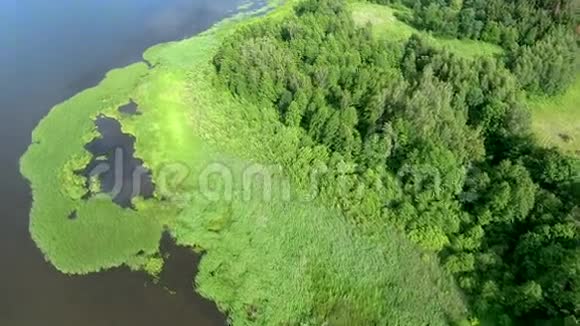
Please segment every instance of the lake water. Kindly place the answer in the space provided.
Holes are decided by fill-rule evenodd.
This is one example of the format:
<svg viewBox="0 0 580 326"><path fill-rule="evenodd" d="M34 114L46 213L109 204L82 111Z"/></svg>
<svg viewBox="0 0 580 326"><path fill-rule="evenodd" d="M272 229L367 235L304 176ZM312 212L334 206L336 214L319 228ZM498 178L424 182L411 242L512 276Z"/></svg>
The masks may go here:
<svg viewBox="0 0 580 326"><path fill-rule="evenodd" d="M81 277L73 277L60 274L46 262L30 238L28 231L28 217L31 201L29 185L19 174L18 161L30 142L30 134L36 124L53 106L80 91L97 83L108 70L140 60L142 52L148 47L161 42L181 39L206 29L214 23L233 13L244 0L1 0L0 6L0 189L0 325L12 326L25 325L70 326L155 325L225 325L225 319L211 302L207 302L191 291L191 276L195 273L197 257L164 241L164 250L173 252L159 285L154 284L144 274L130 272L123 268ZM178 291L174 295L163 287Z"/></svg>

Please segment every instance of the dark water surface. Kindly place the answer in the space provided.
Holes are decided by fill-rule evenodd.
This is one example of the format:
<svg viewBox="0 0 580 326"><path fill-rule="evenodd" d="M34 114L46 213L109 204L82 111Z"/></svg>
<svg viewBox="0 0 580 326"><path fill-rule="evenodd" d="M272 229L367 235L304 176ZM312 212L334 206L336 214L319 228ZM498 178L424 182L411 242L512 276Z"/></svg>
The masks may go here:
<svg viewBox="0 0 580 326"><path fill-rule="evenodd" d="M46 262L30 238L28 231L28 215L31 204L30 188L19 173L18 160L30 142L31 131L52 106L97 83L108 70L140 60L143 50L157 43L184 38L207 28L236 9L243 0L1 0L0 5L0 236L0 326L33 325L59 326L168 325L224 325L224 319L213 305L192 293L190 276L195 272L195 258L185 250L172 247L167 240L163 248L173 253L160 285L155 285L144 275L121 269L80 277L63 276ZM178 291L175 295L170 294L163 286Z"/></svg>
<svg viewBox="0 0 580 326"><path fill-rule="evenodd" d="M84 146L94 157L85 169L76 172L88 179L87 189L97 188L100 193L108 194L116 204L124 208L134 209L132 198L141 197L146 200L153 197L155 186L151 177L151 172L143 166L143 161L135 156L135 138L131 135L122 132L121 125L116 119L100 116L95 123L100 136ZM139 112L135 103L131 102L131 104L121 107L119 111ZM96 195L90 192L83 196L87 199ZM96 187L91 186L94 179L99 179Z"/></svg>

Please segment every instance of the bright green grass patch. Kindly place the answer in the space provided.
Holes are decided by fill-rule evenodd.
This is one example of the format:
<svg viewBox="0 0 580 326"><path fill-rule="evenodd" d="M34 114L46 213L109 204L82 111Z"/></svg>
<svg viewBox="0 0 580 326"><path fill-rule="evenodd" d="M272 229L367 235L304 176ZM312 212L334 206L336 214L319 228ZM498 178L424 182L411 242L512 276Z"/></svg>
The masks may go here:
<svg viewBox="0 0 580 326"><path fill-rule="evenodd" d="M576 82L563 94L555 97L532 98L529 102L532 110L532 123L533 129L541 143L547 146L556 146L569 153L580 155L580 74L577 74Z"/></svg>
<svg viewBox="0 0 580 326"><path fill-rule="evenodd" d="M84 168L90 157L83 147L89 141L97 135L93 120L99 112L120 106L127 103L130 95L140 80L147 72L147 65L140 63L124 68L109 72L106 78L96 87L85 91L54 108L35 129L32 137L33 143L21 160L21 172L31 183L34 200L32 208L30 229L32 237L46 256L59 270L69 273L84 273L121 265L130 257L141 251L148 253L156 252L166 214L164 205L145 205L137 212L123 209L106 199L93 199L86 201L80 199L84 191L78 188L83 184L73 172ZM75 212L78 217L73 220L67 218Z"/></svg>
<svg viewBox="0 0 580 326"><path fill-rule="evenodd" d="M445 48L458 55L467 58L472 58L480 56L492 56L502 54L503 50L498 46L488 43L474 40L452 39L435 37L424 31L420 31L395 17L397 13L411 14L406 9L397 9L388 6L363 2L355 2L350 5L353 11L353 18L360 27L369 24L373 27L373 32L379 37L394 42L404 42L414 34L418 34L424 37L433 45L440 48Z"/></svg>
<svg viewBox="0 0 580 326"><path fill-rule="evenodd" d="M406 240L387 228L364 232L342 219L340 212L326 207L319 201L301 202L285 195L301 192L299 180L307 178L308 164L317 153L301 153L296 129L283 127L272 108L259 107L236 98L218 81L211 61L222 39L241 25L262 19L282 19L290 10L287 4L264 17L225 22L208 32L184 41L159 45L147 51L143 57L155 66L150 69L141 63L110 72L103 82L54 108L34 131L33 143L21 161L22 172L31 183L34 197L30 228L33 238L51 263L65 273L86 273L124 264L149 270L151 274L159 274L161 261L156 254L162 231L168 228L179 244L200 248L205 251L196 283L200 293L216 302L235 325L291 325L385 325L446 325L448 319L461 319L465 314L464 304L453 283L440 270L434 257L421 253ZM100 114L118 118L124 131L136 137L136 154L152 172L156 186L155 200L135 200L136 210L122 209L106 198L82 200L83 180L72 172L85 166L90 156L82 147L97 135L93 120ZM204 189L204 171L217 164L232 178L210 180L211 190ZM251 182L249 189L244 176L249 168L272 176L272 183ZM120 114L116 109L131 99L138 104L141 115L129 116ZM77 218L71 221L66 216L77 211ZM210 194L230 194L214 200ZM270 189L272 196L265 199L263 193Z"/></svg>

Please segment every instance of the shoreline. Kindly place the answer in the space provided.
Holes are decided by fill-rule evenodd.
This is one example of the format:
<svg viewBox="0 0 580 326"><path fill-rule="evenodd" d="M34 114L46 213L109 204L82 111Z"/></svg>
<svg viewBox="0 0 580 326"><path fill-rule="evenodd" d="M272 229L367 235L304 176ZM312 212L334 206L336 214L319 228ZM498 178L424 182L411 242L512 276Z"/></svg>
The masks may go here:
<svg viewBox="0 0 580 326"><path fill-rule="evenodd" d="M311 164L309 156L301 156L296 131L281 124L274 110L247 102L232 95L226 87L218 82L212 60L223 39L243 26L266 19L282 19L291 12L294 1L289 1L264 15L226 19L207 31L187 39L153 46L142 55L145 61L110 71L101 83L56 106L39 124L33 134L33 143L21 160L22 173L31 181L34 197L30 227L33 238L51 263L62 272L69 274L85 274L125 265L138 269L155 266L147 263L156 257L163 232L168 230L178 245L195 248L204 253L195 282L196 291L214 303L235 325L250 321L262 310L262 318L272 324L308 319L315 323L320 316L307 314L323 302L335 299L332 288L341 288L348 294L339 304L346 307L363 305L367 300L376 305L390 288L381 283L387 280L400 290L410 281L422 286L407 291L405 299L424 308L426 316L413 316L414 307L406 305L400 307L410 319L427 317L443 321L447 309L462 313L465 308L453 282L443 274L434 256L417 251L415 246L386 226L372 234L359 233L354 226L345 220L337 207L326 208L321 198L308 203L279 200L283 194L275 193L272 200L264 201L260 198L244 198L244 177L249 166L264 166L265 174L270 163L285 167L288 174L301 178L294 161ZM152 172L153 182L157 185L154 199L134 201L135 210L122 209L109 200L91 199L85 202L75 196L85 182L69 173L85 166L90 158L83 146L98 136L93 120L101 115L120 121L122 133L135 137L135 158L143 161L143 166ZM232 197L215 200L201 196L199 177L218 161L232 177ZM139 107L140 115L124 116L117 110L132 101ZM395 297L385 305L398 312L401 303ZM300 192L305 185L293 180L292 191ZM327 311L341 319L352 307L342 311ZM367 289L377 289L372 297L361 299ZM382 311L381 306L367 306L366 311ZM277 174L272 177L274 185L283 182ZM77 217L72 221L66 217L74 210ZM177 182L165 181L176 174ZM259 183L254 190L258 193L263 189ZM423 286L431 291L424 294Z"/></svg>

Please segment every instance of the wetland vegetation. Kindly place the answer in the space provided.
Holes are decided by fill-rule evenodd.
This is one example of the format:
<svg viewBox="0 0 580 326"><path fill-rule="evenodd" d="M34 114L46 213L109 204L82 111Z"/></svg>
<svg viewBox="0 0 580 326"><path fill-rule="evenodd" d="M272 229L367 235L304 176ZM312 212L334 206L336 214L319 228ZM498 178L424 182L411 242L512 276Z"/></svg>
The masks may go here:
<svg viewBox="0 0 580 326"><path fill-rule="evenodd" d="M369 3L335 0L270 2L270 12L234 17L193 38L156 46L143 53L145 62L110 71L100 84L56 106L36 127L30 147L21 160L21 171L31 183L34 198L30 229L34 241L57 270L71 274L84 274L123 265L159 276L164 267L159 247L163 232L169 232L177 244L203 253L194 289L216 303L234 325L506 325L544 321L554 324L573 321L580 316L580 229L579 158L560 149L547 147L533 132L538 113L530 113L529 98L540 96L575 109L578 88L566 70L575 68L578 35L573 31L577 23L571 1L532 3L524 1L417 1L415 5L379 0ZM100 137L95 121L103 117L119 122L122 133L134 138L133 156L149 171L155 188L152 196L132 196L129 209L117 205L109 195L85 196L88 192L102 192L102 185L91 187L85 175L79 174L94 158L86 146ZM525 12L531 19L517 20Z"/></svg>

